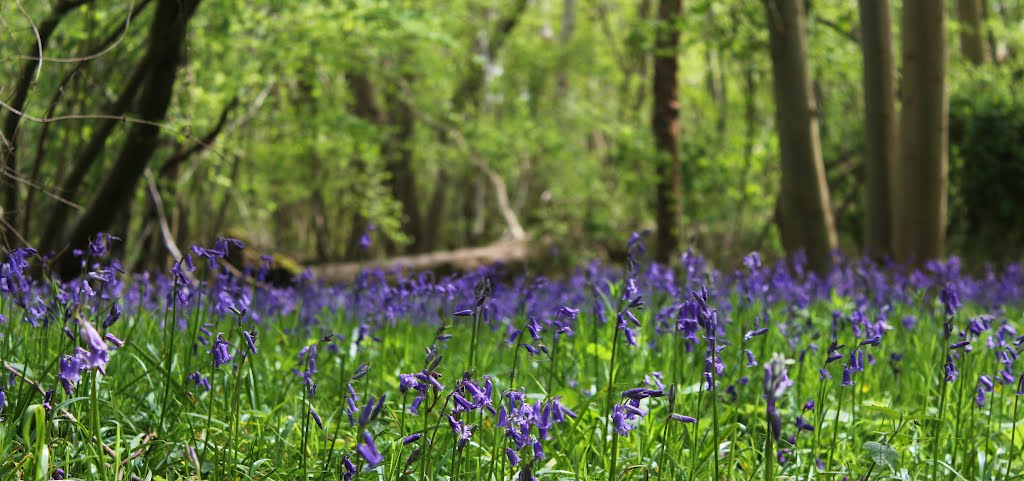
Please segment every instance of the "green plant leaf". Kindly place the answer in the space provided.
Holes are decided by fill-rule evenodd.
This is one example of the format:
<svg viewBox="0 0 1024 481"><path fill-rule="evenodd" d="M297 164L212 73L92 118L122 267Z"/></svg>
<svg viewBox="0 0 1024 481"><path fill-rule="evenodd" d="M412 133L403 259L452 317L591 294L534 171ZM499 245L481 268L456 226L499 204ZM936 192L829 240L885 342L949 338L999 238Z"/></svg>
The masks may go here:
<svg viewBox="0 0 1024 481"><path fill-rule="evenodd" d="M870 441L863 444L863 448L869 455L876 464L888 466L892 471L896 472L899 459L898 453L890 446L876 442Z"/></svg>

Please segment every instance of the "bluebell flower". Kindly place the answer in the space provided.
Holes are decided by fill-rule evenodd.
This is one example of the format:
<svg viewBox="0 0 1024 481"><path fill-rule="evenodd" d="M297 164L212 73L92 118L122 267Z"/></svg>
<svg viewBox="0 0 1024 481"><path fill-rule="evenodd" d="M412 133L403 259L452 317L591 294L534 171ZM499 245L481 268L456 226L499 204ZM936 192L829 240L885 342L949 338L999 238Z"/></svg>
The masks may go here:
<svg viewBox="0 0 1024 481"><path fill-rule="evenodd" d="M208 352L212 355L214 366L219 367L230 362L233 358L233 356L230 352L230 344L225 340L221 334L218 334L217 338L215 339L211 348Z"/></svg>
<svg viewBox="0 0 1024 481"><path fill-rule="evenodd" d="M669 414L669 419L683 423L696 423L697 419L693 417L683 415L675 413Z"/></svg>
<svg viewBox="0 0 1024 481"><path fill-rule="evenodd" d="M251 333L249 331L243 330L243 336L251 353L254 354L258 353L258 349L255 345L255 339L256 337L255 332Z"/></svg>
<svg viewBox="0 0 1024 481"><path fill-rule="evenodd" d="M372 470L384 460L384 456L379 451L372 436L369 431L363 431L363 442L357 445L357 451L367 463L368 467Z"/></svg>
<svg viewBox="0 0 1024 481"><path fill-rule="evenodd" d="M122 311L118 302L114 302L111 307L106 318L101 326L105 329L109 328L111 326L118 321L122 314Z"/></svg>
<svg viewBox="0 0 1024 481"><path fill-rule="evenodd" d="M510 448L506 448L505 452L511 466L514 467L519 464L521 460L519 456L516 451Z"/></svg>
<svg viewBox="0 0 1024 481"><path fill-rule="evenodd" d="M65 391L66 395L70 396L74 390L74 385L80 381L81 377L81 372L84 367L82 361L76 356L70 356L64 355L60 361L60 369L58 375L58 379Z"/></svg>
<svg viewBox="0 0 1024 481"><path fill-rule="evenodd" d="M407 445L415 442L421 438L422 438L423 434L421 433L414 433L403 438L403 442L402 440L403 445Z"/></svg>
<svg viewBox="0 0 1024 481"><path fill-rule="evenodd" d="M448 419L449 425L457 439L458 449L462 450L471 438L477 428L477 425L468 425L458 420L449 414Z"/></svg>
<svg viewBox="0 0 1024 481"><path fill-rule="evenodd" d="M944 364L945 374L945 378L947 382L952 382L957 380L959 373L951 355L947 355L946 363Z"/></svg>

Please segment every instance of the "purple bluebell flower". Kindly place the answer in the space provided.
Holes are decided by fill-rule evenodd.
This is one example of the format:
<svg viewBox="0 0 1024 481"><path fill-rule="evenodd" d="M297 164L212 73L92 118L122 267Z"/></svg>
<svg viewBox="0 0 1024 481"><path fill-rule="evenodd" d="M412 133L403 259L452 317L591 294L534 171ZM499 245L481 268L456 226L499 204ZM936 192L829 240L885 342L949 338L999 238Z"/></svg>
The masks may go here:
<svg viewBox="0 0 1024 481"><path fill-rule="evenodd" d="M363 442L358 445L356 449L357 451L367 463L368 467L371 469L379 465L384 460L384 456L379 451L372 436L369 431L363 431Z"/></svg>
<svg viewBox="0 0 1024 481"><path fill-rule="evenodd" d="M309 409L309 414L311 415L318 427L322 430L324 429L322 421L318 413L312 408Z"/></svg>
<svg viewBox="0 0 1024 481"><path fill-rule="evenodd" d="M211 386L208 378L204 377L199 371L195 371L195 372L187 376L186 379L194 382L197 387L203 387L207 391L211 391Z"/></svg>
<svg viewBox="0 0 1024 481"><path fill-rule="evenodd" d="M510 448L506 448L505 452L511 466L514 467L519 464L521 460L519 456L516 451Z"/></svg>
<svg viewBox="0 0 1024 481"><path fill-rule="evenodd" d="M230 362L233 358L233 356L230 352L230 344L225 340L221 334L218 334L217 338L215 339L211 348L208 352L212 355L214 366L219 367Z"/></svg>
<svg viewBox="0 0 1024 481"><path fill-rule="evenodd" d="M946 363L944 365L946 382L952 382L957 380L959 373L951 355L947 355Z"/></svg>
<svg viewBox="0 0 1024 481"><path fill-rule="evenodd" d="M258 349L255 345L255 337L256 339L255 333L250 333L249 331L243 330L242 332L244 338L251 353L254 354L258 353Z"/></svg>
<svg viewBox="0 0 1024 481"><path fill-rule="evenodd" d="M124 346L124 341L118 338L111 333L107 333L104 335L104 339L112 344L119 349Z"/></svg>
<svg viewBox="0 0 1024 481"><path fill-rule="evenodd" d="M474 433L477 427L476 425L468 425L456 419L456 418L448 414L449 425L458 440L458 449L460 450L464 448Z"/></svg>
<svg viewBox="0 0 1024 481"><path fill-rule="evenodd" d="M356 466L352 462L348 456L346 455L343 460L343 464L344 468L342 476L344 481L351 481L358 473Z"/></svg>
<svg viewBox="0 0 1024 481"><path fill-rule="evenodd" d="M673 413L669 415L669 420L677 421L683 423L696 423L697 419L692 417L679 414Z"/></svg>
<svg viewBox="0 0 1024 481"><path fill-rule="evenodd" d="M122 311L119 302L114 302L111 307L106 318L102 324L102 328L106 329L113 325L122 315Z"/></svg>
<svg viewBox="0 0 1024 481"><path fill-rule="evenodd" d="M403 445L407 445L415 442L422 438L423 434L421 433L414 433L403 438Z"/></svg>
<svg viewBox="0 0 1024 481"><path fill-rule="evenodd" d="M955 316L961 305L959 297L955 287L952 283L947 283L940 292L940 299L943 304L946 315L949 317Z"/></svg>
<svg viewBox="0 0 1024 481"><path fill-rule="evenodd" d="M747 367L754 367L758 366L758 364L754 356L754 353L748 349L745 349L744 351L746 355L747 359Z"/></svg>
<svg viewBox="0 0 1024 481"><path fill-rule="evenodd" d="M752 338L768 333L768 328L764 327L747 332L744 336L744 341L748 341Z"/></svg>
<svg viewBox="0 0 1024 481"><path fill-rule="evenodd" d="M76 356L70 356L64 355L60 361L60 370L58 375L58 379L65 390L66 395L70 396L73 392L75 383L76 384L81 380L81 372L84 368L82 361Z"/></svg>
<svg viewBox="0 0 1024 481"><path fill-rule="evenodd" d="M855 384L852 378L852 373L855 370L848 366L844 366L843 373L843 378L841 383L841 387L846 387L851 386Z"/></svg>

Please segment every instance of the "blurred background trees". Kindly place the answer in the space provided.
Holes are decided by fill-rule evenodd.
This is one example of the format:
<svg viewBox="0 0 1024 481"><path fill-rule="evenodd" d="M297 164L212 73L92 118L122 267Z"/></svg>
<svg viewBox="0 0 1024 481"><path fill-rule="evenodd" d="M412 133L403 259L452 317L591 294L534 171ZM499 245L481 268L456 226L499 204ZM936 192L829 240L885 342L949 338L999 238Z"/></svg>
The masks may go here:
<svg viewBox="0 0 1024 481"><path fill-rule="evenodd" d="M543 239L569 257L617 256L629 231L652 229L658 258L665 259L693 247L728 265L754 248L770 256L802 247L819 269L835 246L850 254L913 260L955 252L985 260L1018 259L1024 231L1016 206L1024 205L1024 100L1016 87L1023 73L1024 7L1010 0L899 0L878 2L691 0L334 0L312 1L51 0L0 3L4 40L0 47L0 168L0 242L5 247L29 244L59 255L100 229L128 239L121 247L128 267L145 268L164 262L167 247L232 235L307 263L355 260L484 245L503 239ZM368 249L359 242L367 232L373 243Z"/></svg>

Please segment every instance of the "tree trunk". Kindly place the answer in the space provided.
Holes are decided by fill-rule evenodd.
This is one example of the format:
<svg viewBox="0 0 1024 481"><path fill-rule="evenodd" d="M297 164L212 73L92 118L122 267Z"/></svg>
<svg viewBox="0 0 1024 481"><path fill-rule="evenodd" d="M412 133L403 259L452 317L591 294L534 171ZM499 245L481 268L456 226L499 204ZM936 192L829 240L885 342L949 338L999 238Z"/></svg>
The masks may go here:
<svg viewBox="0 0 1024 481"><path fill-rule="evenodd" d="M865 150L865 196L864 248L865 254L877 260L891 255L891 201L893 171L898 153L896 107L895 71L892 45L890 0L859 0L864 72L863 77L866 143Z"/></svg>
<svg viewBox="0 0 1024 481"><path fill-rule="evenodd" d="M962 55L975 65L980 65L986 62L988 55L984 32L984 0L957 0L957 10L960 26L960 44ZM941 8L940 4L933 8Z"/></svg>
<svg viewBox="0 0 1024 481"><path fill-rule="evenodd" d="M402 231L414 241L410 246L411 252L423 252L425 247L429 242L424 236L419 205L422 201L418 193L413 163L414 157L412 144L415 128L415 119L407 102L394 90L390 90L385 93L385 102L391 127L386 144L381 151L387 155L386 161L387 169L391 174L390 186L392 195L401 205L403 210ZM412 81L411 77L405 80Z"/></svg>
<svg viewBox="0 0 1024 481"><path fill-rule="evenodd" d="M894 208L893 239L894 256L897 261L919 263L943 255L946 224L948 159L947 154L948 118L948 97L945 87L947 63L947 50L945 39L946 12L941 2L934 0L904 0L902 21L903 73L900 157L896 171L896 181L893 193Z"/></svg>
<svg viewBox="0 0 1024 481"><path fill-rule="evenodd" d="M99 121L86 146L80 149L75 156L71 172L63 181L59 194L73 201L86 176L98 160L106 145L108 139L120 121L112 118L106 118ZM150 69L154 68L148 54L139 63L126 81L117 99L105 109L105 114L111 116L119 116L125 113L136 98ZM44 230L42 240L44 248L52 250L59 249L71 208L68 204L56 203Z"/></svg>
<svg viewBox="0 0 1024 481"><path fill-rule="evenodd" d="M782 183L779 203L781 215L779 226L784 248L791 255L802 249L806 252L810 268L824 274L831 266L831 254L837 243L827 184L825 178L818 129L818 114L806 62L805 14L802 0L763 0L768 21L776 107L776 127L778 131L782 169Z"/></svg>
<svg viewBox="0 0 1024 481"><path fill-rule="evenodd" d="M138 116L147 123L133 123L126 135L125 142L119 155L89 207L77 219L61 244L65 246L83 247L93 235L109 228L114 217L134 196L136 185L157 146L160 129L152 123L163 121L171 100L178 66L183 57L183 48L186 38L188 23L200 0L160 0L153 21L147 54L150 69L146 77L138 103ZM69 278L79 273L81 264L66 249L55 261L54 268L61 277Z"/></svg>
<svg viewBox="0 0 1024 481"><path fill-rule="evenodd" d="M679 137L680 133L679 116L680 105L678 91L678 48L680 34L677 24L682 13L682 0L660 0L656 28L653 82L653 103L651 125L657 152L656 166L657 178L655 189L656 202L655 211L657 229L655 247L655 260L666 264L679 244L679 232L681 173L679 150Z"/></svg>

